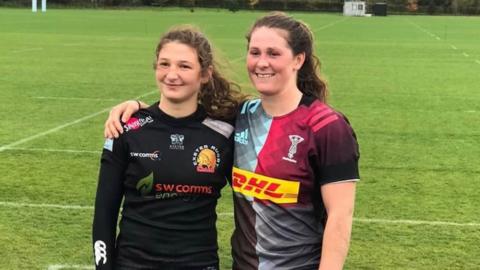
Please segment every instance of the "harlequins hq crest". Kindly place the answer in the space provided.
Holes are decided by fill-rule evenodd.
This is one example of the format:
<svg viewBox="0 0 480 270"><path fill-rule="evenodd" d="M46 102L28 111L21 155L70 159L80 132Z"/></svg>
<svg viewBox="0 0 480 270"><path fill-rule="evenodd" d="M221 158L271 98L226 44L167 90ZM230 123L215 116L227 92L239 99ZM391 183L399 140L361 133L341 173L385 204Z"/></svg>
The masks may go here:
<svg viewBox="0 0 480 270"><path fill-rule="evenodd" d="M283 159L289 161L293 163L295 163L297 162L294 158L295 153L296 155L297 149L297 145L305 140L305 139L298 135L289 135L289 140L290 138L291 145L288 151L288 157L283 157Z"/></svg>

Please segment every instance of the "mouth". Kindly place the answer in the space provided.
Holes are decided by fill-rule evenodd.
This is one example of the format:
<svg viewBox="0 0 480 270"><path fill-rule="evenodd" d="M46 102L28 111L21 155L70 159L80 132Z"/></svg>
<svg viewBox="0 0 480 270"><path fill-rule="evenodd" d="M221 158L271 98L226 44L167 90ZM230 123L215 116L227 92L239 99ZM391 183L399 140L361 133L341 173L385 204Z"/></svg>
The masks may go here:
<svg viewBox="0 0 480 270"><path fill-rule="evenodd" d="M270 78L274 76L276 74L274 73L254 73L256 77L261 78Z"/></svg>
<svg viewBox="0 0 480 270"><path fill-rule="evenodd" d="M183 85L181 84L176 84L166 83L164 82L163 84L168 87L178 87Z"/></svg>

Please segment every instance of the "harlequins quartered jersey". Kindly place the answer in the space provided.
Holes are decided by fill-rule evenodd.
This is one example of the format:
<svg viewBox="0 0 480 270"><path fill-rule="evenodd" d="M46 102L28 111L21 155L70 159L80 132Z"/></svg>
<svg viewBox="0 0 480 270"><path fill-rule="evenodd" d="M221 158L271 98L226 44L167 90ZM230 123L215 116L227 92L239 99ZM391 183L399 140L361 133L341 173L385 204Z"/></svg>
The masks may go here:
<svg viewBox="0 0 480 270"><path fill-rule="evenodd" d="M263 109L260 100L253 100L245 102L238 112L234 138L235 144L232 186L234 191L236 228L232 240L232 252L235 270L309 270L318 269L321 252L321 244L326 217L325 211L320 192L320 187L328 183L349 180L359 180L358 165L359 153L355 135L346 118L315 98L304 96L299 105L292 113L279 117L269 117Z"/></svg>
<svg viewBox="0 0 480 270"><path fill-rule="evenodd" d="M106 141L102 155L100 173L96 199L93 229L93 240L96 269L195 269L216 270L218 266L216 220L215 208L222 188L231 174L233 141L232 137L233 127L228 123L208 118L201 107L193 115L178 119L171 117L160 111L157 103L149 108L138 112L123 126L124 132L119 139ZM116 237L117 217L122 197L124 201L118 237Z"/></svg>

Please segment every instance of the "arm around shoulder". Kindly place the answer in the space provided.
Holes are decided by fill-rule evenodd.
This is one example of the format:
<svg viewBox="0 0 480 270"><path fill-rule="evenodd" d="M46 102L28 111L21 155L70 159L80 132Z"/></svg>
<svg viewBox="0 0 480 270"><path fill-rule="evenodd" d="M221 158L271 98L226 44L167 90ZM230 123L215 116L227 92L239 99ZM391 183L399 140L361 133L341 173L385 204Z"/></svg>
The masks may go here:
<svg viewBox="0 0 480 270"><path fill-rule="evenodd" d="M104 128L104 134L105 138L118 138L123 132L122 122L125 123L128 121L133 114L141 109L148 108L148 106L146 103L136 100L127 100L113 107L109 114L108 118L105 123Z"/></svg>

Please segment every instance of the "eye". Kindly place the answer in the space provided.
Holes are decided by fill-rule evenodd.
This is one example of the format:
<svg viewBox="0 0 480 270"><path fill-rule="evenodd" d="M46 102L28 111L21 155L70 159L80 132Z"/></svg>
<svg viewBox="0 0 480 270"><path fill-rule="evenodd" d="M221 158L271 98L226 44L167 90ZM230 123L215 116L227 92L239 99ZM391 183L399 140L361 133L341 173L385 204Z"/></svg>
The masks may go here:
<svg viewBox="0 0 480 270"><path fill-rule="evenodd" d="M281 55L279 52L275 51L269 51L268 54L269 56L276 57Z"/></svg>
<svg viewBox="0 0 480 270"><path fill-rule="evenodd" d="M182 64L178 66L182 69L191 69L191 66L190 65Z"/></svg>
<svg viewBox="0 0 480 270"><path fill-rule="evenodd" d="M257 50L252 49L252 50L249 51L249 54L253 56L259 56L260 54L261 53Z"/></svg>
<svg viewBox="0 0 480 270"><path fill-rule="evenodd" d="M169 63L164 61L159 62L157 63L157 67L164 68L165 68L169 67Z"/></svg>

